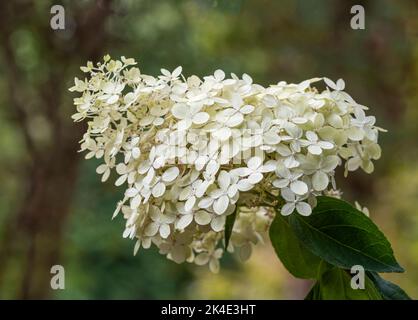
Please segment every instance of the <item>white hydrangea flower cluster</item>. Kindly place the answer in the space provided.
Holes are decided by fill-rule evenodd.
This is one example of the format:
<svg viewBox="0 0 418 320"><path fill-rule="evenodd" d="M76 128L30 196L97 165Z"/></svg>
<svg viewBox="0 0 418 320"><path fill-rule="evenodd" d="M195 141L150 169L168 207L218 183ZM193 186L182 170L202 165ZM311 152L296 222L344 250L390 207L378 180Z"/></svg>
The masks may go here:
<svg viewBox="0 0 418 320"><path fill-rule="evenodd" d="M118 204L114 216L121 212L126 220L124 237L137 239L135 250L156 245L162 254L178 263L186 261L200 265L209 264L210 269L215 272L219 269L219 260L223 253L222 246L226 217L236 211L236 218L228 250L238 249L243 260L249 257L252 245L262 240L275 214L274 208L281 204L281 215L296 214L309 215L315 205L315 196L335 192L334 172L337 166L344 164L346 173L360 168L369 173L374 170L372 161L380 157L381 150L377 142L379 128L375 127L375 117L365 115L366 107L356 103L344 90L344 81L340 79L336 83L326 78L315 78L296 84L289 84L282 81L266 88L253 82L250 76L244 74L241 79L232 73L229 79L221 69L201 79L196 76L184 77L180 66L171 72L162 68L158 77L142 74L133 59L113 60L107 55L103 62L94 65L90 62L81 70L90 76L83 80L75 79L75 84L70 90L82 93L81 97L73 99L78 111L72 116L75 121L87 120L88 128L81 142L81 151L87 151L86 158L101 158L104 162L96 170L106 182L112 170L117 172L116 186L126 185L124 197ZM318 91L312 84L324 80L324 91Z"/></svg>

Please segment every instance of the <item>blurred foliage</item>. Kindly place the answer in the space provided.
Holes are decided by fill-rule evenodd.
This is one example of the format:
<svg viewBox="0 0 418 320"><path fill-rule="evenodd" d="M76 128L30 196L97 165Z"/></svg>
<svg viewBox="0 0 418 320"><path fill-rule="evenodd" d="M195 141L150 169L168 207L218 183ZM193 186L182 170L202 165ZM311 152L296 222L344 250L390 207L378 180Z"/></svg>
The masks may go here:
<svg viewBox="0 0 418 320"><path fill-rule="evenodd" d="M136 57L144 73L156 74L161 67L171 69L182 64L184 74L206 75L219 68L239 74L248 73L259 83L266 85L282 80L293 82L316 76L345 79L348 90L357 101L369 106L378 119L378 124L390 130L381 136L383 155L372 176L356 173L345 179L338 177L345 198L369 207L371 214L392 242L398 259L407 271L405 275L390 275L391 280L399 284L413 297L418 298L418 171L417 164L418 104L418 8L414 0L398 2L387 0L361 1L366 10L366 30L351 30L350 25L350 8L359 1L305 0L260 1L253 0L113 0L111 13L104 27L108 36L101 49L103 55ZM309 283L292 279L278 262L270 246L259 246L250 261L243 264L227 254L220 274L214 275L200 267L181 265L168 261L154 250L140 251L135 258L132 254L134 242L121 238L123 219L109 220L120 195L111 184L101 184L94 170L97 163L83 161L78 171L78 177L62 244L60 262L66 269L66 290L53 292L53 298L234 298L302 298L309 289ZM26 84L19 89L32 98L27 101L29 111L38 98L38 89L43 83L46 74L67 60L58 58L75 46L77 15L91 5L94 1L61 1L65 8L67 28L63 31L50 31L59 49L54 56L33 25L49 26L49 8L56 2L39 0L35 2L30 21L12 27L11 42L18 66L23 70ZM0 179L2 183L0 194L0 235L9 227L8 218L16 213L22 204L24 190L30 178L23 169L30 156L25 146L21 130L11 115L7 93L9 89L3 57L0 63ZM19 252L10 255L6 276L0 284L0 298L15 297L21 282ZM29 132L41 145L54 137L54 127L34 108L30 118ZM59 80L64 87L68 87L77 73L76 65L70 64ZM65 92L65 113L72 113L71 94ZM71 60L78 65L86 64L82 57Z"/></svg>

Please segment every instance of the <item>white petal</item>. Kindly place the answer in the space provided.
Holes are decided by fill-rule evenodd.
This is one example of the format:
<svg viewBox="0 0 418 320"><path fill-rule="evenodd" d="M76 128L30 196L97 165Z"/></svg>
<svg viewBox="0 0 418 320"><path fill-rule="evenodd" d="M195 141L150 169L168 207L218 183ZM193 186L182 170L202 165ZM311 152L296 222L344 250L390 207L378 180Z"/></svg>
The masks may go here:
<svg viewBox="0 0 418 320"><path fill-rule="evenodd" d="M131 199L130 206L133 210L134 209L138 208L140 204L142 199L141 195L137 194L139 195L137 195L133 198Z"/></svg>
<svg viewBox="0 0 418 320"><path fill-rule="evenodd" d="M303 124L307 123L308 119L307 119L303 117L294 117L292 120L293 123L298 124Z"/></svg>
<svg viewBox="0 0 418 320"><path fill-rule="evenodd" d="M141 153L139 148L138 147L134 147L132 150L132 156L134 159L138 159L140 155L140 153Z"/></svg>
<svg viewBox="0 0 418 320"><path fill-rule="evenodd" d="M290 156L292 152L291 151L288 146L287 146L283 144L279 144L276 148L277 153L278 153L283 156L285 157Z"/></svg>
<svg viewBox="0 0 418 320"><path fill-rule="evenodd" d="M262 159L259 157L255 156L255 157L250 158L247 163L248 168L254 170L258 169L261 165L262 163Z"/></svg>
<svg viewBox="0 0 418 320"><path fill-rule="evenodd" d="M178 119L184 119L188 118L190 111L188 106L184 104L175 104L172 109L171 111L175 118L176 117Z"/></svg>
<svg viewBox="0 0 418 320"><path fill-rule="evenodd" d="M125 174L121 176L115 181L115 186L119 186L123 184L127 179L128 175L126 174Z"/></svg>
<svg viewBox="0 0 418 320"><path fill-rule="evenodd" d="M244 119L244 117L241 113L237 112L228 119L225 124L229 127L234 127L242 123Z"/></svg>
<svg viewBox="0 0 418 320"><path fill-rule="evenodd" d="M225 196L222 196L214 202L213 207L214 211L219 215L222 215L227 209L230 202L228 196L224 195Z"/></svg>
<svg viewBox="0 0 418 320"><path fill-rule="evenodd" d="M196 170L201 171L204 167L206 165L207 157L205 156L200 156L196 159L195 164L195 166Z"/></svg>
<svg viewBox="0 0 418 320"><path fill-rule="evenodd" d="M250 183L248 179L242 179L244 180L240 180L237 184L237 187L239 191L243 191L243 192L251 190L254 186L254 185Z"/></svg>
<svg viewBox="0 0 418 320"><path fill-rule="evenodd" d="M201 253L196 256L194 261L196 264L197 265L201 266L207 264L209 261L210 257L208 253Z"/></svg>
<svg viewBox="0 0 418 320"><path fill-rule="evenodd" d="M290 215L295 209L295 205L292 201L292 203L287 203L284 205L283 206L281 210L281 214L284 216Z"/></svg>
<svg viewBox="0 0 418 320"><path fill-rule="evenodd" d="M135 244L134 249L134 256L136 255L141 246L141 241L142 240L138 239Z"/></svg>
<svg viewBox="0 0 418 320"><path fill-rule="evenodd" d="M347 132L349 138L354 141L359 141L363 139L365 134L363 130L359 128L355 127L352 127L348 129Z"/></svg>
<svg viewBox="0 0 418 320"><path fill-rule="evenodd" d="M184 229L193 221L193 215L189 214L181 216L179 220L178 220L176 225L177 229L183 230Z"/></svg>
<svg viewBox="0 0 418 320"><path fill-rule="evenodd" d="M315 145L310 145L309 147L308 145L308 150L311 154L318 155L322 153L322 149L319 146Z"/></svg>
<svg viewBox="0 0 418 320"><path fill-rule="evenodd" d="M332 156L327 156L322 162L321 167L324 172L330 172L334 170L337 166L339 163L339 157L334 155L330 155Z"/></svg>
<svg viewBox="0 0 418 320"><path fill-rule="evenodd" d="M138 194L139 190L138 192L138 189L134 188L130 188L125 191L125 196L128 197L133 197Z"/></svg>
<svg viewBox="0 0 418 320"><path fill-rule="evenodd" d="M311 131L307 131L306 134L307 139L310 141L314 142L318 140L318 137L315 132Z"/></svg>
<svg viewBox="0 0 418 320"><path fill-rule="evenodd" d="M154 168L151 167L147 173L147 174L143 180L143 183L148 185L151 182L155 175L155 171Z"/></svg>
<svg viewBox="0 0 418 320"><path fill-rule="evenodd" d="M285 188L281 190L281 194L282 198L289 202L292 202L296 200L296 197L294 193L288 188Z"/></svg>
<svg viewBox="0 0 418 320"><path fill-rule="evenodd" d="M222 190L226 190L230 184L231 182L231 178L228 172L224 171L221 171L218 177L218 183L220 187Z"/></svg>
<svg viewBox="0 0 418 320"><path fill-rule="evenodd" d="M275 96L268 94L263 97L262 102L268 107L275 107L277 104L277 100Z"/></svg>
<svg viewBox="0 0 418 320"><path fill-rule="evenodd" d="M149 163L145 162L142 162L138 167L137 171L139 172L137 173L143 174L147 173L150 168Z"/></svg>
<svg viewBox="0 0 418 320"><path fill-rule="evenodd" d="M239 94L235 93L234 93L231 98L231 104L233 107L233 108L237 109L243 105L243 100Z"/></svg>
<svg viewBox="0 0 418 320"><path fill-rule="evenodd" d="M219 80L223 80L225 78L225 74L224 71L223 71L219 69L217 69L214 73L215 78Z"/></svg>
<svg viewBox="0 0 418 320"><path fill-rule="evenodd" d="M164 239L166 239L170 234L170 226L168 224L164 224L162 225L161 225L159 230L160 236Z"/></svg>
<svg viewBox="0 0 418 320"><path fill-rule="evenodd" d="M155 126L159 126L163 124L164 122L164 118L158 117L153 121L153 123Z"/></svg>
<svg viewBox="0 0 418 320"><path fill-rule="evenodd" d="M341 117L339 115L332 113L332 114L328 116L327 120L332 127L337 128L342 128L343 126L343 121Z"/></svg>
<svg viewBox="0 0 418 320"><path fill-rule="evenodd" d="M110 98L105 101L109 104L112 104L118 101L119 97L119 95L111 95L113 96L109 97Z"/></svg>
<svg viewBox="0 0 418 320"><path fill-rule="evenodd" d="M196 212L194 216L196 223L198 223L200 225L206 225L210 223L211 219L211 215L207 212L203 210L200 210Z"/></svg>
<svg viewBox="0 0 418 320"><path fill-rule="evenodd" d="M127 166L123 163L119 163L116 167L116 171L119 175L123 175L123 174L127 173Z"/></svg>
<svg viewBox="0 0 418 320"><path fill-rule="evenodd" d="M248 181L252 184L256 184L260 182L263 178L263 177L262 173L256 172L252 174L248 177Z"/></svg>
<svg viewBox="0 0 418 320"><path fill-rule="evenodd" d="M149 249L151 245L152 241L151 242L151 238L144 238L142 242L142 247L145 249Z"/></svg>
<svg viewBox="0 0 418 320"><path fill-rule="evenodd" d="M162 176L162 180L166 182L170 182L177 178L178 174L179 176L179 171L178 167L171 167L164 172Z"/></svg>
<svg viewBox="0 0 418 320"><path fill-rule="evenodd" d="M354 158L350 158L347 162L347 167L349 171L354 171L358 169L358 168L361 164L362 160L358 157L352 157Z"/></svg>
<svg viewBox="0 0 418 320"><path fill-rule="evenodd" d="M209 119L210 117L208 113L204 112L200 112L196 114L195 114L192 119L193 123L198 124L198 125L206 123Z"/></svg>
<svg viewBox="0 0 418 320"><path fill-rule="evenodd" d="M276 173L277 176L282 178L289 179L293 176L292 175L290 171L287 167L285 167L281 166L277 168Z"/></svg>
<svg viewBox="0 0 418 320"><path fill-rule="evenodd" d="M296 205L296 209L298 213L304 216L309 216L311 214L312 210L312 209L309 204L308 204L305 202L298 202Z"/></svg>
<svg viewBox="0 0 418 320"><path fill-rule="evenodd" d="M330 142L326 141L321 141L317 143L319 144L318 145L323 149L327 149L325 150L332 149L334 148L334 144Z"/></svg>
<svg viewBox="0 0 418 320"><path fill-rule="evenodd" d="M96 173L101 174L103 174L108 168L109 167L105 164L103 164L99 165L96 169Z"/></svg>
<svg viewBox="0 0 418 320"><path fill-rule="evenodd" d="M185 200L190 196L191 192L191 190L192 190L190 186L185 187L180 193L179 196L179 200L181 201Z"/></svg>
<svg viewBox="0 0 418 320"><path fill-rule="evenodd" d="M323 79L327 86L332 89L336 90L337 89L337 85L330 79L325 77Z"/></svg>
<svg viewBox="0 0 418 320"><path fill-rule="evenodd" d="M244 177L250 175L253 171L251 169L244 167L240 167L235 170L236 174L242 177Z"/></svg>
<svg viewBox="0 0 418 320"><path fill-rule="evenodd" d="M270 131L263 133L263 139L266 144L273 145L278 144L281 140L280 136L277 133Z"/></svg>
<svg viewBox="0 0 418 320"><path fill-rule="evenodd" d="M178 77L181 73L182 71L182 66L178 66L172 73L171 76L174 78Z"/></svg>
<svg viewBox="0 0 418 320"><path fill-rule="evenodd" d="M212 205L214 200L210 197L206 197L202 199L201 199L199 203L198 202L198 207L201 208L205 209L211 206Z"/></svg>
<svg viewBox="0 0 418 320"><path fill-rule="evenodd" d="M290 188L295 194L299 195L303 195L307 193L308 191L308 187L305 182L297 180L292 182L291 181Z"/></svg>
<svg viewBox="0 0 418 320"><path fill-rule="evenodd" d="M234 184L229 187L227 192L228 196L228 197L233 198L235 197L238 191L238 189L237 185Z"/></svg>
<svg viewBox="0 0 418 320"><path fill-rule="evenodd" d="M192 123L191 119L187 118L185 119L184 119L178 122L177 125L178 130L181 131L187 130L192 124Z"/></svg>
<svg viewBox="0 0 418 320"><path fill-rule="evenodd" d="M149 115L144 117L139 121L139 125L142 126L147 126L151 124L153 122L154 118L153 116Z"/></svg>
<svg viewBox="0 0 418 320"><path fill-rule="evenodd" d="M210 160L207 165L205 170L207 174L211 176L215 174L219 169L220 165L217 161L213 160Z"/></svg>
<svg viewBox="0 0 418 320"><path fill-rule="evenodd" d="M212 229L216 232L219 232L223 230L225 223L225 219L226 219L225 215L221 215L223 216L217 216L211 221L211 225Z"/></svg>
<svg viewBox="0 0 418 320"><path fill-rule="evenodd" d="M291 157L287 157L284 161L284 165L288 168L290 169L293 168L297 167L299 166L299 162L292 156L289 156Z"/></svg>
<svg viewBox="0 0 418 320"><path fill-rule="evenodd" d="M212 133L212 136L218 140L220 141L224 141L228 140L231 136L231 129L226 127L219 129Z"/></svg>
<svg viewBox="0 0 418 320"><path fill-rule="evenodd" d="M186 202L185 203L185 211L188 212L188 211L192 210L193 207L196 201L196 199L193 195L192 197L188 198Z"/></svg>
<svg viewBox="0 0 418 320"><path fill-rule="evenodd" d="M90 159L94 157L94 156L98 157L97 156L96 152L92 151L88 153L87 153L85 157L83 158Z"/></svg>
<svg viewBox="0 0 418 320"><path fill-rule="evenodd" d="M328 175L321 171L316 171L312 178L312 182L313 188L317 191L321 191L326 189L328 185L329 181Z"/></svg>
<svg viewBox="0 0 418 320"><path fill-rule="evenodd" d="M125 229L122 236L124 237L122 238L127 238L132 236L133 229L131 228L133 227L129 227Z"/></svg>
<svg viewBox="0 0 418 320"><path fill-rule="evenodd" d="M154 206L153 205L150 209L150 216L153 221L157 222L161 221L162 217L162 213L161 213L160 209Z"/></svg>
<svg viewBox="0 0 418 320"><path fill-rule="evenodd" d="M281 189L288 186L289 184L289 180L287 179L277 179L272 182L274 183L272 183L274 187Z"/></svg>
<svg viewBox="0 0 418 320"><path fill-rule="evenodd" d="M144 234L147 236L153 236L158 233L159 225L156 223L154 222L150 222L152 223L148 224L144 231Z"/></svg>
<svg viewBox="0 0 418 320"><path fill-rule="evenodd" d="M207 181L202 182L196 189L195 192L196 197L200 198L200 197L204 196L203 195L206 191L210 183Z"/></svg>
<svg viewBox="0 0 418 320"><path fill-rule="evenodd" d="M163 167L165 160L164 156L163 155L158 157L154 160L153 167L156 169Z"/></svg>
<svg viewBox="0 0 418 320"><path fill-rule="evenodd" d="M345 83L343 79L338 79L336 83L336 89L340 91L344 89L345 87Z"/></svg>
<svg viewBox="0 0 418 320"><path fill-rule="evenodd" d="M171 74L167 69L163 68L160 69L160 70L163 75L169 77Z"/></svg>
<svg viewBox="0 0 418 320"><path fill-rule="evenodd" d="M244 114L248 114L254 111L255 107L251 105L244 105L244 106L240 108L240 112Z"/></svg>
<svg viewBox="0 0 418 320"><path fill-rule="evenodd" d="M261 169L262 169L262 172L271 172L275 170L276 170L277 166L277 161L273 160L270 160L265 163L264 164Z"/></svg>
<svg viewBox="0 0 418 320"><path fill-rule="evenodd" d="M211 191L210 192L209 194L211 198L216 199L217 199L223 195L224 195L224 191L220 189L215 189Z"/></svg>
<svg viewBox="0 0 418 320"><path fill-rule="evenodd" d="M152 195L156 198L157 198L163 195L166 189L166 187L164 183L160 182L153 187L152 191Z"/></svg>

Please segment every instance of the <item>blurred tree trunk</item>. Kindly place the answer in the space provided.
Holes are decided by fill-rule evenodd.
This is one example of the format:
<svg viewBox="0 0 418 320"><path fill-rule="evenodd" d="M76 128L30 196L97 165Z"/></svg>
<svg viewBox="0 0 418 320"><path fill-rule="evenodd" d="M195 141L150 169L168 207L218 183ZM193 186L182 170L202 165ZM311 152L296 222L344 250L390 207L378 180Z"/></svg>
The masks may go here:
<svg viewBox="0 0 418 320"><path fill-rule="evenodd" d="M53 265L60 264L60 256L63 232L68 215L77 175L77 170L80 157L77 151L82 132L81 127L73 124L70 116L73 110L70 99L66 98L69 73L74 71L71 66L79 65L87 60L96 60L101 55L106 36L104 25L111 11L111 0L96 1L71 12L74 25L66 26L71 28L69 38L59 38L57 32L67 32L52 30L49 26L50 15L49 10L37 18L34 1L0 1L1 48L9 90L10 113L22 131L30 160L22 180L26 182L19 212L11 215L0 244L0 282L15 265L11 265L9 261L18 261L21 283L19 289L3 288L15 292L17 298L34 299L48 298L52 292L50 285L50 270ZM41 57L54 65L46 70L42 81L35 89L27 82L28 74L17 61L16 54L12 39L14 31L25 28L36 32L48 55ZM30 127L34 117L43 117L50 128L48 137L41 142L34 137L34 129ZM67 24L71 22L66 15Z"/></svg>

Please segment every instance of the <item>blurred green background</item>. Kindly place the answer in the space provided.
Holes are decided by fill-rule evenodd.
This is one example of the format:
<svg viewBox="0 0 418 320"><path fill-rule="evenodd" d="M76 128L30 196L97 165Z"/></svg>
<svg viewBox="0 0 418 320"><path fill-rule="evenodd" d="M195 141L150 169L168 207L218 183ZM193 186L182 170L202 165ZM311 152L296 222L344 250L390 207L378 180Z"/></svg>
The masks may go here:
<svg viewBox="0 0 418 320"><path fill-rule="evenodd" d="M392 242L397 258L407 271L403 274L391 274L386 277L401 285L413 298L418 298L418 142L418 4L412 0L396 1L385 0L363 1L307 0L292 1L242 0L212 0L166 1L146 0L80 1L14 0L0 3L0 298L112 299L162 298L301 299L306 293L311 283L292 278L279 263L269 245L259 245L249 262L241 263L234 256L224 255L220 274L213 275L204 267L176 264L159 255L155 250L141 251L135 258L132 254L134 242L122 238L124 219L110 220L120 193L111 183L102 184L94 169L98 165L93 161L85 161L77 151L83 128L71 121L73 94L67 92L75 76L80 76L79 66L105 55L135 57L144 73L156 74L162 66L170 70L182 64L184 75L205 75L219 68L239 74L247 73L263 86L283 80L297 82L316 76L346 79L348 92L360 103L370 106L370 113L375 114L381 127L390 131L380 136L383 154L371 176L357 171L345 179L339 174L338 181L346 199L367 206L373 218ZM64 265L67 289L54 291L50 287L50 267L55 264ZM363 4L366 15L366 30L350 29L350 7L355 4ZM63 4L66 16L66 30L53 31L50 26L52 4Z"/></svg>

